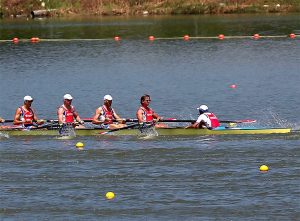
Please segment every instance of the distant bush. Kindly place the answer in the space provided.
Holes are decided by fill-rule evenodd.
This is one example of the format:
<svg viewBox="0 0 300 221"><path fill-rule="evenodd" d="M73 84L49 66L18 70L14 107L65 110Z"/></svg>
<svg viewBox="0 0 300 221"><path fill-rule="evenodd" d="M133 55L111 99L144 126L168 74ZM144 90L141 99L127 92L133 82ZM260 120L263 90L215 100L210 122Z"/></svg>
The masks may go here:
<svg viewBox="0 0 300 221"><path fill-rule="evenodd" d="M62 15L71 14L107 15L134 14L141 14L145 11L150 14L206 14L229 13L249 13L272 12L300 12L300 0L0 0L0 11L4 16L29 15L32 10L49 9L58 9Z"/></svg>

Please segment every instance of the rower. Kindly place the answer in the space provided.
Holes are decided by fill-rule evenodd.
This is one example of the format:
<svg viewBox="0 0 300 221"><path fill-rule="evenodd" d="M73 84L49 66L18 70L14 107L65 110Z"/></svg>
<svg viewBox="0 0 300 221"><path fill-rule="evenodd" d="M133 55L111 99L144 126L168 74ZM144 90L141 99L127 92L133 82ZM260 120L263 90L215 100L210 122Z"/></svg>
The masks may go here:
<svg viewBox="0 0 300 221"><path fill-rule="evenodd" d="M64 102L63 105L60 106L57 111L58 119L58 123L61 125L71 125L74 127L78 126L79 128L83 128L84 121L82 120L81 119L79 115L74 106L70 105L72 104L73 97L69 94L65 94L63 97ZM79 126L75 124L78 122L80 124Z"/></svg>
<svg viewBox="0 0 300 221"><path fill-rule="evenodd" d="M23 128L25 128L29 129L37 126L34 125L35 122L38 125L40 125L44 123L44 120L38 120L37 116L34 111L31 107L33 100L33 99L31 96L27 95L24 98L24 102L23 106L18 107L15 113L13 124L15 125L19 125Z"/></svg>
<svg viewBox="0 0 300 221"><path fill-rule="evenodd" d="M146 94L142 96L140 100L141 105L138 109L136 113L137 118L140 125L140 127L146 127L151 125L155 125L156 128L162 128L167 126L165 124L157 123L161 118L154 110L149 107L149 105L151 101L150 95Z"/></svg>
<svg viewBox="0 0 300 221"><path fill-rule="evenodd" d="M105 95L103 99L103 105L97 108L93 117L92 122L93 123L101 126L101 128L106 129L113 129L122 128L126 126L125 121L126 123L126 120L121 118L112 107L112 101L113 99L111 95ZM114 121L117 121L117 123L114 123Z"/></svg>
<svg viewBox="0 0 300 221"><path fill-rule="evenodd" d="M198 128L202 129L205 128L209 129L213 129L220 126L220 124L218 118L212 113L208 111L208 106L204 105L202 105L196 109L199 111L199 116L195 123L194 123L187 127L185 128Z"/></svg>

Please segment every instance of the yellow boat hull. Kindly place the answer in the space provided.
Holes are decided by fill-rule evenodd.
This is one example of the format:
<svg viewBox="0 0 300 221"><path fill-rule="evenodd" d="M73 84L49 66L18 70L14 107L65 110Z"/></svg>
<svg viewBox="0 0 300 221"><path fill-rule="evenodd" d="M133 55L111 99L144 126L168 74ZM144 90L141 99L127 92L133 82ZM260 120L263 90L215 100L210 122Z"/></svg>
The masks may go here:
<svg viewBox="0 0 300 221"><path fill-rule="evenodd" d="M152 131L158 134L156 135L169 136L192 136L215 135L243 135L266 134L287 134L291 132L291 128L232 128L226 129L228 128L210 130L206 129L196 129L188 128L190 129L180 128L159 128ZM76 136L96 136L119 135L132 135L134 136L143 135L138 129L128 129L116 131L105 135L101 135L102 132L106 132L109 130L99 129L75 129L74 131ZM0 130L0 133L10 136L60 136L58 130L49 130L45 129L37 130L30 130L8 129ZM147 134L147 131L143 134L148 135Z"/></svg>

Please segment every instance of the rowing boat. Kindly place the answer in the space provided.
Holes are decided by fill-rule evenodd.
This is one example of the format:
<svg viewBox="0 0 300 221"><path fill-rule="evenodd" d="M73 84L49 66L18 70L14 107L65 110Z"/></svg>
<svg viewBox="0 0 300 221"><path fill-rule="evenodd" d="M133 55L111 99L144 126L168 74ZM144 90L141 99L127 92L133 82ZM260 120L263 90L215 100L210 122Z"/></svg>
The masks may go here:
<svg viewBox="0 0 300 221"><path fill-rule="evenodd" d="M258 128L252 127L242 128L236 127L232 128L220 127L212 130L204 129L198 129L190 128L186 129L181 127L175 128L158 128L153 131L158 135L167 136L190 136L213 135L244 135L267 134L286 134L291 133L291 128ZM59 132L58 129L39 129L31 130L9 129L1 129L0 133L10 136L59 136ZM78 136L108 136L100 134L109 131L104 129L74 129L75 135ZM128 129L124 130L120 130L116 131L107 134L112 135L133 135L137 136L143 134L147 134L147 130L142 133L139 129Z"/></svg>

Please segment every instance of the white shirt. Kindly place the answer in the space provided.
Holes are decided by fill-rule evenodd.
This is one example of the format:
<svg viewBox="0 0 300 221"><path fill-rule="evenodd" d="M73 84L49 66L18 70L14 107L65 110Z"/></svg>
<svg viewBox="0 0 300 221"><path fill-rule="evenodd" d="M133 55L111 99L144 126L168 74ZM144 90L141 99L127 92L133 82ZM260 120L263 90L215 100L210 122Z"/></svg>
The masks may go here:
<svg viewBox="0 0 300 221"><path fill-rule="evenodd" d="M199 116L197 120L197 121L195 122L200 124L201 122L205 122L204 123L207 127L211 127L211 121L208 116L204 113L200 115Z"/></svg>

